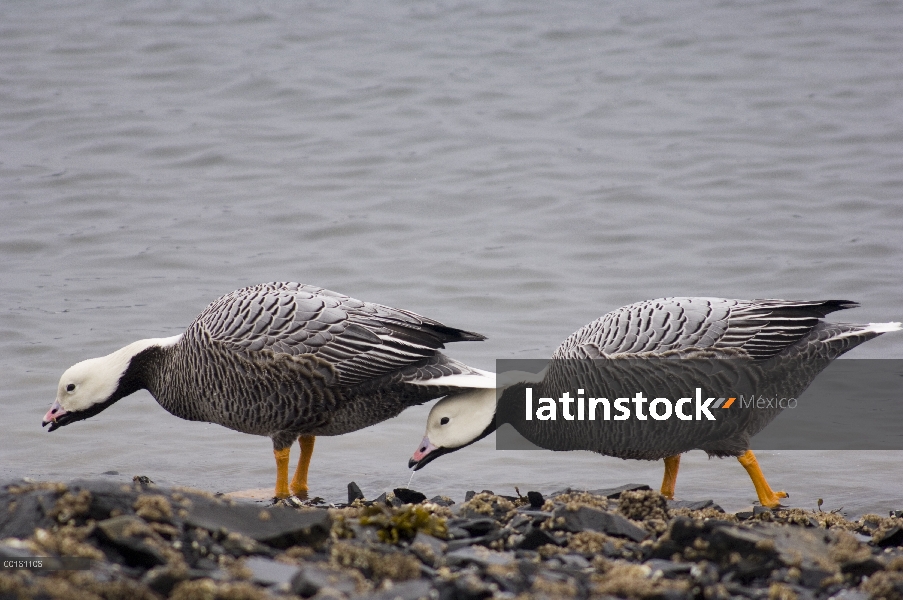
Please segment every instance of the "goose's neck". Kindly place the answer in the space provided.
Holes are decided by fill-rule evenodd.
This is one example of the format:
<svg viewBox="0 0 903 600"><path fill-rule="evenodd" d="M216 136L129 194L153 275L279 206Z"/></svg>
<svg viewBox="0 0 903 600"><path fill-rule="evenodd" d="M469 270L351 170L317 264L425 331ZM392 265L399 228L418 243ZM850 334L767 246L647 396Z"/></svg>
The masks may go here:
<svg viewBox="0 0 903 600"><path fill-rule="evenodd" d="M154 338L139 340L130 344L109 356L115 360L122 360L125 366L119 383L120 393L125 396L141 389L147 389L158 401L164 390L168 361L166 360L183 336L179 335L167 338Z"/></svg>

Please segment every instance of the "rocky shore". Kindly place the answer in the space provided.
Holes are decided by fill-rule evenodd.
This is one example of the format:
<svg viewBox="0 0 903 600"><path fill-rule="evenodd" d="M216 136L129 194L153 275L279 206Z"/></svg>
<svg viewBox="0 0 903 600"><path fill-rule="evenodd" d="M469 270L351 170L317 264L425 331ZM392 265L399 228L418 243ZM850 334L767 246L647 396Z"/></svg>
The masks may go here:
<svg viewBox="0 0 903 600"><path fill-rule="evenodd" d="M226 600L277 598L465 599L504 598L758 599L787 600L810 598L866 599L871 598L903 599L903 513L894 510L890 516L866 515L853 523L832 512L757 509L727 514L712 502L669 502L646 486L628 485L615 489L508 496L468 491L464 503L403 489L366 501L355 484L349 484L349 504L336 506L310 501L300 506L276 506L231 500L195 490L158 488L142 477L130 484L93 481L62 483L15 482L0 487L0 600L32 598ZM40 560L48 557L70 557L60 564Z"/></svg>

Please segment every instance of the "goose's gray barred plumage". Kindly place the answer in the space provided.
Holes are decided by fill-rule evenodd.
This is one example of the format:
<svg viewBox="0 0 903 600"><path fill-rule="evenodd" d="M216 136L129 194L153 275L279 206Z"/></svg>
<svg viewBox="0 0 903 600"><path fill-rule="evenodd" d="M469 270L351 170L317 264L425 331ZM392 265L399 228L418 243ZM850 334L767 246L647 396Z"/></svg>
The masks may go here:
<svg viewBox="0 0 903 600"><path fill-rule="evenodd" d="M644 301L619 308L578 329L558 347L542 380L531 384L533 398L556 397L564 390L579 388L592 389L595 396L614 398L622 396L611 389L632 389L627 381L676 385L671 398L678 398L688 390L680 378L699 377L699 372L711 373L703 361L718 362L728 390L739 381L753 386L757 395L772 397L779 392L798 396L832 360L856 346L883 333L900 329L900 323L858 325L824 322L822 318L834 311L859 306L854 302L843 300L813 301L752 300L684 297ZM698 447L713 456L737 456L750 474L762 505L776 506L785 493L771 491L749 447L749 440L780 413L780 409L748 411L709 422L670 420L662 422L626 421L599 423L584 421L568 422L566 428L549 421L513 421L527 439L549 449L585 449L616 457L653 460L664 458L667 466L661 493L672 497L681 453ZM494 430L498 423L495 402L479 396L466 400L473 405L482 398L483 405L466 407L461 400L445 399L435 405L428 418L426 435L410 462L417 469L439 456L470 444ZM500 406L522 406L526 384L515 384L504 390ZM662 359L697 359L691 362ZM482 421L469 416L483 415ZM518 399L509 405L506 398Z"/></svg>
<svg viewBox="0 0 903 600"><path fill-rule="evenodd" d="M212 302L179 337L135 343L119 351L121 359L91 359L69 369L60 380L57 401L43 420L50 430L91 416L139 389L147 389L164 409L183 419L216 423L241 432L271 437L278 461L296 439L320 435L341 435L394 417L406 408L446 395L464 393L473 388L495 387L491 375L445 356L439 351L448 342L484 340L481 334L456 329L408 311L362 301L318 287L296 283L268 283L236 290ZM82 388L90 388L91 378L101 378L105 369L116 380L112 393L104 397L75 401ZM296 473L295 492L306 490L306 464L303 477Z"/></svg>
<svg viewBox="0 0 903 600"><path fill-rule="evenodd" d="M639 302L619 308L580 328L565 340L556 350L552 357L572 359L610 357L623 355L661 354L668 351L699 349L722 351L738 350L738 355L757 359L769 358L783 351L810 334L827 314L841 309L857 307L857 302L841 300L803 302L779 300L740 300L694 297L674 297Z"/></svg>

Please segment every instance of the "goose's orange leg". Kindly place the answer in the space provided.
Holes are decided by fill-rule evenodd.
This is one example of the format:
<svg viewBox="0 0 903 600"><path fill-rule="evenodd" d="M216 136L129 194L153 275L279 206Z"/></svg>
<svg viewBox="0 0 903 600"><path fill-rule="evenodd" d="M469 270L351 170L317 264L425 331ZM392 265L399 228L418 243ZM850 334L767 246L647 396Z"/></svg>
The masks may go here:
<svg viewBox="0 0 903 600"><path fill-rule="evenodd" d="M307 477L308 479L308 472L314 448L315 436L309 435L303 435L298 438L301 454L299 460L291 485L291 492L296 496L306 499L308 488Z"/></svg>
<svg viewBox="0 0 903 600"><path fill-rule="evenodd" d="M744 454L738 457L738 461L743 465L750 477L755 487L761 505L773 508L780 506L780 498L785 498L790 496L785 492L781 491L776 492L771 489L760 468L756 458L751 450L747 450Z"/></svg>
<svg viewBox="0 0 903 600"><path fill-rule="evenodd" d="M288 468L290 453L290 447L279 450L274 449L274 453L277 471L275 493L276 498L281 499L288 498L290 495L288 484Z"/></svg>
<svg viewBox="0 0 903 600"><path fill-rule="evenodd" d="M680 461L680 454L664 458L665 468L661 489L661 494L668 499L673 499L675 490L676 482Z"/></svg>

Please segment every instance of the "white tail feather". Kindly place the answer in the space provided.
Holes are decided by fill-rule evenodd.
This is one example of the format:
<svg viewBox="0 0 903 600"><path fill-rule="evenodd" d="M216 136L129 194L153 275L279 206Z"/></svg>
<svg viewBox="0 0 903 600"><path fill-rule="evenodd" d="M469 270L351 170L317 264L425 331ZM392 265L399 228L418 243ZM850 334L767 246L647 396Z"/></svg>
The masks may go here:
<svg viewBox="0 0 903 600"><path fill-rule="evenodd" d="M891 322L887 323L870 323L864 331L869 331L877 333L885 333L889 332L898 331L903 327L900 322Z"/></svg>
<svg viewBox="0 0 903 600"><path fill-rule="evenodd" d="M868 332L879 334L901 330L901 322L891 322L889 323L871 323L867 325L856 326L860 328L840 333L825 341L837 340L844 338L857 336Z"/></svg>
<svg viewBox="0 0 903 600"><path fill-rule="evenodd" d="M427 386L444 386L465 388L494 389L496 386L496 377L495 373L490 372L477 369L472 369L477 372L474 374L463 374L449 375L431 379L410 381L411 384Z"/></svg>

